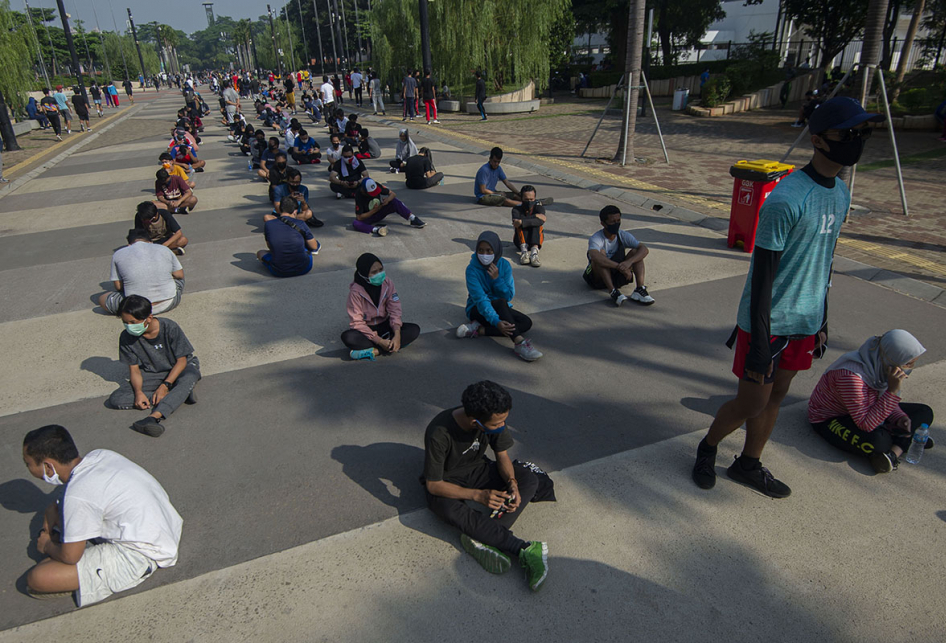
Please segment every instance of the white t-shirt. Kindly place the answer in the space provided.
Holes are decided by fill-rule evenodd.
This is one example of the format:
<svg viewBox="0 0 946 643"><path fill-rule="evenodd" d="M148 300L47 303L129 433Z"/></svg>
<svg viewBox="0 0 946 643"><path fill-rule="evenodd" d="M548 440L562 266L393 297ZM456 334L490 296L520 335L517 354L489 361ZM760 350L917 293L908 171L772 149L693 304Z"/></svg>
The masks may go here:
<svg viewBox="0 0 946 643"><path fill-rule="evenodd" d="M109 450L100 449L89 452L73 470L66 486L63 501L63 542L76 542L100 538L132 549L155 561L160 568L176 565L183 520L172 505L163 487L143 468L119 454Z"/></svg>
<svg viewBox="0 0 946 643"><path fill-rule="evenodd" d="M641 244L633 235L625 230L619 230L619 234L615 236L613 240L608 240L605 235L605 231L602 229L590 237L588 245L589 251L596 250L604 252L609 259L613 259L618 249L618 236L626 249L635 249Z"/></svg>
<svg viewBox="0 0 946 643"><path fill-rule="evenodd" d="M363 79L363 75L358 72L351 74L352 85L353 89L357 89L361 87Z"/></svg>
<svg viewBox="0 0 946 643"><path fill-rule="evenodd" d="M322 96L323 103L327 104L330 103L334 103L334 87L331 82L326 82L320 86L320 92Z"/></svg>

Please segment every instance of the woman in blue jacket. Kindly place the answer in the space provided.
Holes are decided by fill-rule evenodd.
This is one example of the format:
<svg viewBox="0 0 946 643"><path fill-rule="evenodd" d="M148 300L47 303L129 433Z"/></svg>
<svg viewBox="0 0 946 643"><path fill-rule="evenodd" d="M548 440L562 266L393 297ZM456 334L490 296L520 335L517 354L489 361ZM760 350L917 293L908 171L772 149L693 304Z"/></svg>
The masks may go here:
<svg viewBox="0 0 946 643"><path fill-rule="evenodd" d="M482 332L488 335L509 337L514 344L514 351L521 359L532 362L543 356L524 335L533 325L530 318L512 308L512 300L515 294L515 289L510 262L502 258L502 245L496 232L488 231L479 235L475 251L466 270L468 297L466 312L472 323L459 325L456 333L459 338L473 338Z"/></svg>

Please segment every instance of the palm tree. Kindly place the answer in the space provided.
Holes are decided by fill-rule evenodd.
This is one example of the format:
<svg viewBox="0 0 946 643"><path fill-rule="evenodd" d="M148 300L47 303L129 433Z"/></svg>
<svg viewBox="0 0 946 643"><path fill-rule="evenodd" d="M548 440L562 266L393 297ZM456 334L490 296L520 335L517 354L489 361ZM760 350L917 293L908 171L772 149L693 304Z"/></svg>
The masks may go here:
<svg viewBox="0 0 946 643"><path fill-rule="evenodd" d="M905 37L898 62L894 86L891 97L891 101L896 101L899 95L901 87L907 68L912 48L919 24L919 22L925 9L925 0L917 0L908 30Z"/></svg>

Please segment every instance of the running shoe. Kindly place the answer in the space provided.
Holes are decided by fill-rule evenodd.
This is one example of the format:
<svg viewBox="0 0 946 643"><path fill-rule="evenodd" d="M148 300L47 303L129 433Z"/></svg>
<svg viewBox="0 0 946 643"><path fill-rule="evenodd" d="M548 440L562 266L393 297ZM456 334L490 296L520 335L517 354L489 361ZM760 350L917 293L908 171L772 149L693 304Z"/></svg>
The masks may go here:
<svg viewBox="0 0 946 643"><path fill-rule="evenodd" d="M738 461L737 455L736 460L727 470L727 474L731 479L754 488L765 495L774 498L787 498L791 493L791 489L772 475L769 470L760 465L748 470L744 470Z"/></svg>
<svg viewBox="0 0 946 643"><path fill-rule="evenodd" d="M543 542L533 541L529 546L519 552L519 561L525 571L526 579L529 586L532 591L539 591L543 585L547 577L548 571L548 548L547 543Z"/></svg>
<svg viewBox="0 0 946 643"><path fill-rule="evenodd" d="M461 534L460 540L464 550L469 554L487 571L494 574L501 574L507 572L511 567L511 559L505 554L493 547L484 544L471 538L465 534Z"/></svg>

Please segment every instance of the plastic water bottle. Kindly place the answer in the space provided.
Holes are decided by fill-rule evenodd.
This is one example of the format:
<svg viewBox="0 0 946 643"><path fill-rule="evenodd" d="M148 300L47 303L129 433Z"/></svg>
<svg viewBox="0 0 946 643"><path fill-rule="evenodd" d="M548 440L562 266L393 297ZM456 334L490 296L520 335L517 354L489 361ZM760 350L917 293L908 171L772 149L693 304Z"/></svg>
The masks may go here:
<svg viewBox="0 0 946 643"><path fill-rule="evenodd" d="M248 160L247 165L248 171L252 171L252 159Z"/></svg>
<svg viewBox="0 0 946 643"><path fill-rule="evenodd" d="M909 450L905 458L906 462L913 464L918 464L923 454L929 435L929 426L925 423L915 430Z"/></svg>

